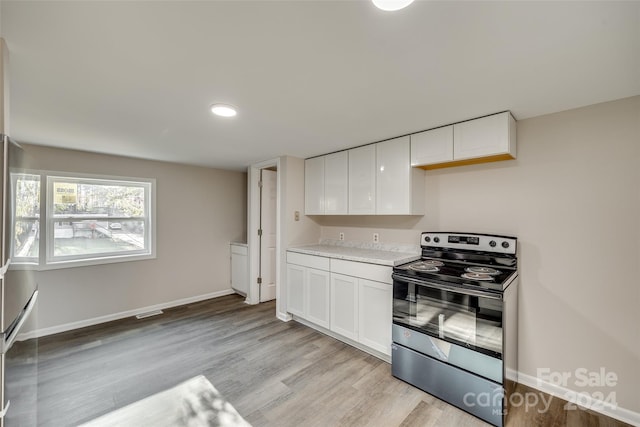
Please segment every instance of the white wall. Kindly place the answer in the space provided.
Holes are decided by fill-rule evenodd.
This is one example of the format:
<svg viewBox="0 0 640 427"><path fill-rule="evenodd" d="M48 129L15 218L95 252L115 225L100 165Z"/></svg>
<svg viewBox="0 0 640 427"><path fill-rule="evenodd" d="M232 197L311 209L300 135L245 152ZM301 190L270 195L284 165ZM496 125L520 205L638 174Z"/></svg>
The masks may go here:
<svg viewBox="0 0 640 427"><path fill-rule="evenodd" d="M131 177L156 178L157 226L157 259L44 271L36 273L40 291L38 318L38 329L52 328L71 323L174 301L230 291L230 265L229 242L246 240L246 173L220 170L191 166L27 145L25 149L30 167L43 170L64 171Z"/></svg>
<svg viewBox="0 0 640 427"><path fill-rule="evenodd" d="M430 230L499 233L517 236L519 240L520 286L519 371L535 378L538 368L548 368L552 371L574 373L578 367L597 372L602 367L617 374L619 383L613 388L577 387L573 376L565 386L573 390L614 392L620 407L640 413L640 221L640 97L634 97L520 121L517 128L518 160L429 171L426 177L427 214L423 217L387 218L314 217L322 226L322 237L337 238L340 231L346 232L346 239L370 241L370 233L378 231L383 242L418 243L419 232Z"/></svg>
<svg viewBox="0 0 640 427"><path fill-rule="evenodd" d="M304 159L287 156L281 158L281 163L285 172L284 186L286 195L284 206L284 224L286 228L286 235L283 247L305 244L308 243L317 243L320 237L321 230L317 223L313 221L310 217L304 215ZM299 221L295 221L295 214L296 210L300 214Z"/></svg>

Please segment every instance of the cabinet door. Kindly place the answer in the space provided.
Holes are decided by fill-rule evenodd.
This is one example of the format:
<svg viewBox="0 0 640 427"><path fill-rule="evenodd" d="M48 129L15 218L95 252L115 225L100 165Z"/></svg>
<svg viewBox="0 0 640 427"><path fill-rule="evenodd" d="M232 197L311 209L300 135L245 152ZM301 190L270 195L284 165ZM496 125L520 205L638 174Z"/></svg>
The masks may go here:
<svg viewBox="0 0 640 427"><path fill-rule="evenodd" d="M330 328L330 272L308 268L306 274L306 281L307 285L306 290L306 318L311 322L328 329Z"/></svg>
<svg viewBox="0 0 640 427"><path fill-rule="evenodd" d="M305 308L305 273L306 269L304 267L291 264L287 264L287 275L286 279L287 289L287 312L303 317L306 317Z"/></svg>
<svg viewBox="0 0 640 427"><path fill-rule="evenodd" d="M509 112L505 112L460 123L454 125L454 159L459 160L500 155L506 155L509 157L515 157L515 121Z"/></svg>
<svg viewBox="0 0 640 427"><path fill-rule="evenodd" d="M359 279L359 342L386 355L391 355L392 305L392 285L367 280L365 279Z"/></svg>
<svg viewBox="0 0 640 427"><path fill-rule="evenodd" d="M358 279L353 277L336 274L331 274L331 289L330 293L331 307L331 315L330 330L353 340L358 340Z"/></svg>
<svg viewBox="0 0 640 427"><path fill-rule="evenodd" d="M324 171L324 213L337 215L348 213L348 151L343 151L325 156Z"/></svg>
<svg viewBox="0 0 640 427"><path fill-rule="evenodd" d="M411 210L411 203L410 199L411 191L410 143L410 137L407 136L375 144L376 150L376 214L380 215L409 214Z"/></svg>
<svg viewBox="0 0 640 427"><path fill-rule="evenodd" d="M325 156L305 160L305 214L310 215L322 215L325 213L324 197L324 182L325 178L324 174L325 160Z"/></svg>
<svg viewBox="0 0 640 427"><path fill-rule="evenodd" d="M235 290L246 294L248 291L248 261L246 251L246 247L231 245L231 287Z"/></svg>
<svg viewBox="0 0 640 427"><path fill-rule="evenodd" d="M418 166L442 163L453 161L453 125L443 127L411 135L411 166Z"/></svg>
<svg viewBox="0 0 640 427"><path fill-rule="evenodd" d="M376 151L374 144L348 150L348 209L348 213L360 215L367 214L375 214L376 178Z"/></svg>

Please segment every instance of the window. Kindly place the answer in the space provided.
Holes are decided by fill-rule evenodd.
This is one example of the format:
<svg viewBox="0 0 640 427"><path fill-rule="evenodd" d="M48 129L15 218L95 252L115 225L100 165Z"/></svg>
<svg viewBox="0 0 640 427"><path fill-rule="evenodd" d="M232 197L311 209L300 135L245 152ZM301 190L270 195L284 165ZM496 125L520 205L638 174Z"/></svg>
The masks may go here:
<svg viewBox="0 0 640 427"><path fill-rule="evenodd" d="M12 256L13 262L32 263L37 264L39 259L40 191L40 187L41 179L40 175L24 174L11 174L15 197L14 204L14 236Z"/></svg>
<svg viewBox="0 0 640 427"><path fill-rule="evenodd" d="M37 264L45 268L96 264L129 260L151 258L155 256L153 245L153 180L131 180L112 178L61 175L45 173L41 174L13 173L12 181L15 196L14 209L15 238L12 250L14 262L25 264ZM47 189L41 202L41 186Z"/></svg>

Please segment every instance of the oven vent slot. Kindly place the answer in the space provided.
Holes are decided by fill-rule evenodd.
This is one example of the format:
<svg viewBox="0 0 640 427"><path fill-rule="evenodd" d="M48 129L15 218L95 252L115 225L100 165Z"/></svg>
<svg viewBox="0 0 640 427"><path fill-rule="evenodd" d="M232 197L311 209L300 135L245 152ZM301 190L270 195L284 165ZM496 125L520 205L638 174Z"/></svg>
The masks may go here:
<svg viewBox="0 0 640 427"><path fill-rule="evenodd" d="M158 315L163 314L163 311L161 310L152 310L152 311L141 313L135 316L138 319L142 319Z"/></svg>

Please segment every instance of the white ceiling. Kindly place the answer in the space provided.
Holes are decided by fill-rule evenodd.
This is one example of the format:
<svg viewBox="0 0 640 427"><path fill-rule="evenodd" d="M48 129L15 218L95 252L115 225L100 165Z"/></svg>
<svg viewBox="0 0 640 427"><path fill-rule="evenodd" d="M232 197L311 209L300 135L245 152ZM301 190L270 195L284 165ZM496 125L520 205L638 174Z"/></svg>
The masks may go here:
<svg viewBox="0 0 640 427"><path fill-rule="evenodd" d="M419 1L399 12L379 12L368 0L334 1L69 1L3 1L1 5L1 32L11 52L11 131L14 139L24 142L239 170L253 163L281 155L307 157L393 137L508 109L520 119L640 94L640 2L553 1ZM240 114L231 120L212 116L207 107L216 101L236 104Z"/></svg>

